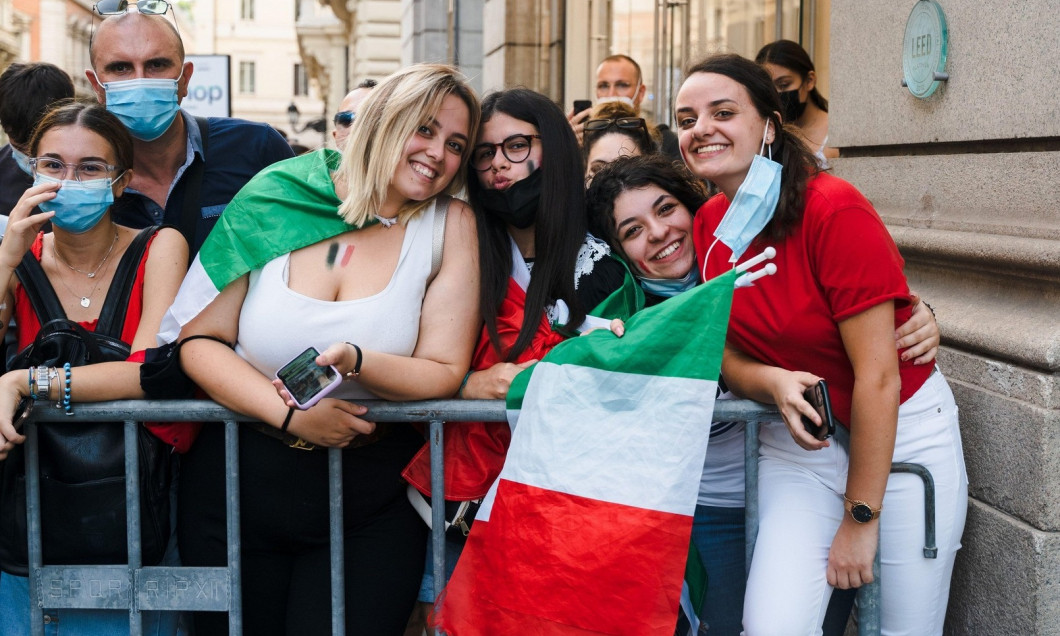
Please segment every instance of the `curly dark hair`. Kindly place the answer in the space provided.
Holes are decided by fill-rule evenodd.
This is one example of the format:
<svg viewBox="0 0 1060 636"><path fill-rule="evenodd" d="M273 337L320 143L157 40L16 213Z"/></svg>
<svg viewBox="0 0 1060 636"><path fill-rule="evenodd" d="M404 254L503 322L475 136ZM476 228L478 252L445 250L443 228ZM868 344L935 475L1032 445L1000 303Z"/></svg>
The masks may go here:
<svg viewBox="0 0 1060 636"><path fill-rule="evenodd" d="M654 185L674 196L693 216L708 198L708 193L704 185L681 163L659 153L641 156L620 158L604 167L595 175L587 193L589 215L594 227L600 231L614 250L625 257L619 238L615 231L614 206L617 199L626 191Z"/></svg>

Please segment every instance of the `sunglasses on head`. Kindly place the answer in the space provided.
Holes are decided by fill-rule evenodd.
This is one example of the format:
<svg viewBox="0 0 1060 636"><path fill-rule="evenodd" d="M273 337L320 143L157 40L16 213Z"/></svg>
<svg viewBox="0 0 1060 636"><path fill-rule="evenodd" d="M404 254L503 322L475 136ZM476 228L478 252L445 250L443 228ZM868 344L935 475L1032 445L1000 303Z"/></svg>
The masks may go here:
<svg viewBox="0 0 1060 636"><path fill-rule="evenodd" d="M591 119L586 122L584 128L585 131L595 131L604 130L613 126L618 128L629 129L641 129L646 130L646 123L643 118L633 117L622 117L613 119Z"/></svg>
<svg viewBox="0 0 1060 636"><path fill-rule="evenodd" d="M127 12L130 4L128 0L101 0L92 7L99 15L119 15ZM164 0L139 0L133 3L136 6L139 13L149 15L163 15L169 10L170 4Z"/></svg>
<svg viewBox="0 0 1060 636"><path fill-rule="evenodd" d="M340 111L335 114L333 122L334 121L335 125L340 126L347 127L351 126L355 118L355 113L351 111Z"/></svg>

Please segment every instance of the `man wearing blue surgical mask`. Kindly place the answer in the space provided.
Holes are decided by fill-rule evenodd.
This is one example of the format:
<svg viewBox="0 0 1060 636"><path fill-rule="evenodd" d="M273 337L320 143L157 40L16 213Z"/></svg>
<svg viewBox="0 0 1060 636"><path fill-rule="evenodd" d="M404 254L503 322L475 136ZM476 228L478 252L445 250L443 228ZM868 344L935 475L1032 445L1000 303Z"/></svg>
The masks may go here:
<svg viewBox="0 0 1060 636"><path fill-rule="evenodd" d="M91 68L85 71L98 100L120 119L133 135L135 156L132 182L111 209L116 222L139 228L164 222L178 227L188 241L193 257L231 198L256 173L271 163L294 156L287 142L269 125L231 118L195 118L179 107L195 67L185 60L183 44L173 24L162 14L142 14L131 8L126 12L109 16L98 26L91 45ZM108 12L101 8L111 3L99 2L96 11Z"/></svg>
<svg viewBox="0 0 1060 636"><path fill-rule="evenodd" d="M51 105L57 101L74 97L74 87L71 78L61 69L49 63L13 63L0 76L0 123L10 142L0 148L0 214L7 216L21 197L23 192L34 183L27 154L29 139L33 130Z"/></svg>

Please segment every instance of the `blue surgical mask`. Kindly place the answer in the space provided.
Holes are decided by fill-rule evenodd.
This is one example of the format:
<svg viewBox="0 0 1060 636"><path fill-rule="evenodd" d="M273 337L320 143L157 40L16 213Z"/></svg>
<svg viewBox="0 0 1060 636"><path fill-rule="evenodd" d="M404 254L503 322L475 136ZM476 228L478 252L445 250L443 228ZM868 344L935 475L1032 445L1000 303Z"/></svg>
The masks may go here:
<svg viewBox="0 0 1060 636"><path fill-rule="evenodd" d="M767 120L760 153L755 155L745 178L735 195L714 234L718 239L732 250L732 262L736 262L773 217L779 199L781 179L782 165L772 160L770 148L768 159L760 154L766 147L765 140L771 124Z"/></svg>
<svg viewBox="0 0 1060 636"><path fill-rule="evenodd" d="M92 180L85 182L74 180L60 180L38 174L34 182L34 186L46 183L62 183L53 200L42 202L39 206L42 211L55 213L50 222L55 226L74 235L86 232L97 224L114 201L112 185L113 180L109 178Z"/></svg>
<svg viewBox="0 0 1060 636"><path fill-rule="evenodd" d="M144 141L153 141L162 135L171 125L180 108L177 97L178 79L152 79L144 78L103 83L106 95L106 108L121 120L135 138Z"/></svg>
<svg viewBox="0 0 1060 636"><path fill-rule="evenodd" d="M663 279L645 278L643 277L638 279L643 289L647 292L660 297L670 298L686 291L693 289L699 282L699 273L697 268L692 268L687 275L679 279Z"/></svg>
<svg viewBox="0 0 1060 636"><path fill-rule="evenodd" d="M12 145L11 150L12 156L20 169L28 175L32 175L32 168L30 165L28 156L18 150Z"/></svg>

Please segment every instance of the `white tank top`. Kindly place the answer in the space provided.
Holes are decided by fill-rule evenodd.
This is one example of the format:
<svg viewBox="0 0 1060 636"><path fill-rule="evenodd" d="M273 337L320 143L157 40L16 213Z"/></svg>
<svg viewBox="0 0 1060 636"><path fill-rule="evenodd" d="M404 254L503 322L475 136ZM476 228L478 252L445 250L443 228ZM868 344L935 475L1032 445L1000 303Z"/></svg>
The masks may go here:
<svg viewBox="0 0 1060 636"><path fill-rule="evenodd" d="M349 341L369 350L411 357L417 343L422 303L431 269L433 228L436 207L433 203L428 209L412 218L407 225L396 269L388 285L378 294L360 299L343 301L324 301L299 294L288 287L290 253L277 257L249 275L249 286L240 315L236 352L267 377L272 378L278 369L311 345L322 351L333 343ZM330 396L350 399L376 397L353 380L347 380Z"/></svg>

